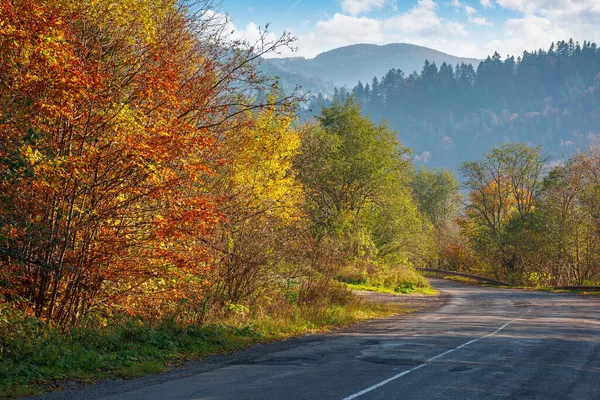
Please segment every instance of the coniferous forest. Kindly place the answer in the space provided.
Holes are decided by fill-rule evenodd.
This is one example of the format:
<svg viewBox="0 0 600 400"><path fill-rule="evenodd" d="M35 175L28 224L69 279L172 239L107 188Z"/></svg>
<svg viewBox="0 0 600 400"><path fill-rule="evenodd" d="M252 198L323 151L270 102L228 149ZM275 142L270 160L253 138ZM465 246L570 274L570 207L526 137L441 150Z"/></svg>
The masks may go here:
<svg viewBox="0 0 600 400"><path fill-rule="evenodd" d="M438 65L426 61L420 73L393 69L384 76L373 78L372 82L360 83L351 89L336 89L334 98L339 99L353 93L366 114L377 120L386 119L392 128L400 132L401 141L414 150L414 155L419 163L429 166L457 169L461 162L482 156L488 148L506 141L516 141L543 146L547 153L557 160L564 154L572 154L597 137L600 123L597 91L600 87L600 51L595 43L585 41L581 44L572 40L552 44L548 50L526 51L520 56L501 57L497 52L476 66L464 64L454 66L445 64ZM311 109L317 111L328 102L322 95L313 99Z"/></svg>

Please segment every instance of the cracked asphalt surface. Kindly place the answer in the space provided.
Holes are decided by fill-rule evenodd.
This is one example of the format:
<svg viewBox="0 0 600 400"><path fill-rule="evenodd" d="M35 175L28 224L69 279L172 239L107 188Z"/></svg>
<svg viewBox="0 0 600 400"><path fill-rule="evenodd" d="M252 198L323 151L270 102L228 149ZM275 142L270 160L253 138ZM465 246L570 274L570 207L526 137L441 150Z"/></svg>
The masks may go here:
<svg viewBox="0 0 600 400"><path fill-rule="evenodd" d="M469 286L445 280L432 280L433 285L443 292L439 298L404 297L376 294L366 295L382 301L395 301L422 310L417 313L368 322L327 334L312 335L282 342L260 345L228 355L220 355L189 363L172 371L127 381L109 381L70 391L48 394L43 399L112 399L203 399L210 400L267 399L454 399L600 399L600 298L575 295Z"/></svg>

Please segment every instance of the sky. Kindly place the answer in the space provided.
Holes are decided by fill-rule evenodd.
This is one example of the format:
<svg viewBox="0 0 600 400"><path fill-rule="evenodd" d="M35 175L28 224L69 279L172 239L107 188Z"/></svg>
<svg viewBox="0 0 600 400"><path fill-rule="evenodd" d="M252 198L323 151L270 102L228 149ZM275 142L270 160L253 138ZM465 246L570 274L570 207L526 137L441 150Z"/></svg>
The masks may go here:
<svg viewBox="0 0 600 400"><path fill-rule="evenodd" d="M551 42L572 38L581 42L585 40L600 42L600 0L270 0L222 0L215 12L228 15L238 36L254 42L257 38L261 27L269 24L269 37L273 38L285 31L296 37L296 51L285 50L270 56L300 56L311 58L322 52L343 46L360 43L382 44L393 43L411 43L436 49L457 56L483 58L497 50L501 55L520 55L523 51L549 47Z"/></svg>

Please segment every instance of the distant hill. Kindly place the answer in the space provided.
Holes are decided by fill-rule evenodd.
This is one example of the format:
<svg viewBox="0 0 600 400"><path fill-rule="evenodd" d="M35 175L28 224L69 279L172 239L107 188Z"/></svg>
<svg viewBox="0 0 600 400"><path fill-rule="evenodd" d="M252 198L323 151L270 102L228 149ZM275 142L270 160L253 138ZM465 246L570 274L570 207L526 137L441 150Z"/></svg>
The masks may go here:
<svg viewBox="0 0 600 400"><path fill-rule="evenodd" d="M335 85L331 82L327 82L315 77L289 71L280 67L277 63L272 62L272 59L261 59L257 69L267 76L277 78L281 88L285 93L290 93L297 88L300 88L300 94L318 95L320 93L324 94L329 94L333 93Z"/></svg>
<svg viewBox="0 0 600 400"><path fill-rule="evenodd" d="M436 50L411 44L399 43L384 45L359 44L336 49L320 54L311 60L302 57L286 58L273 58L268 60L271 65L278 67L281 71L306 77L316 78L322 82L331 82L337 86L347 86L352 87L360 81L367 84L375 76L381 77L392 68L400 69L407 74L416 71L420 72L426 59L439 65L444 62L453 65L463 63L472 64L476 69L481 60L456 57Z"/></svg>

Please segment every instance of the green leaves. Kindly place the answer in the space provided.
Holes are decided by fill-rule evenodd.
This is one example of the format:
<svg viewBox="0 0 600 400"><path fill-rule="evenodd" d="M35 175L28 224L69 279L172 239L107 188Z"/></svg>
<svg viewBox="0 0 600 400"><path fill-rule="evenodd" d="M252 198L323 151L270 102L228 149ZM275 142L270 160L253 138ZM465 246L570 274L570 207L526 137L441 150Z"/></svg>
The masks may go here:
<svg viewBox="0 0 600 400"><path fill-rule="evenodd" d="M367 117L363 116L353 97L342 103L335 102L330 108L324 109L318 120L320 124L307 127L303 142L301 159L299 163L300 175L310 199L308 206L315 232L320 237L332 235L350 257L370 258L387 257L393 253L395 260L404 263L417 261L422 249L416 242L426 237L423 220L411 195L410 184L412 176L412 165L407 159L408 150L396 139L395 134L386 124L376 125Z"/></svg>

